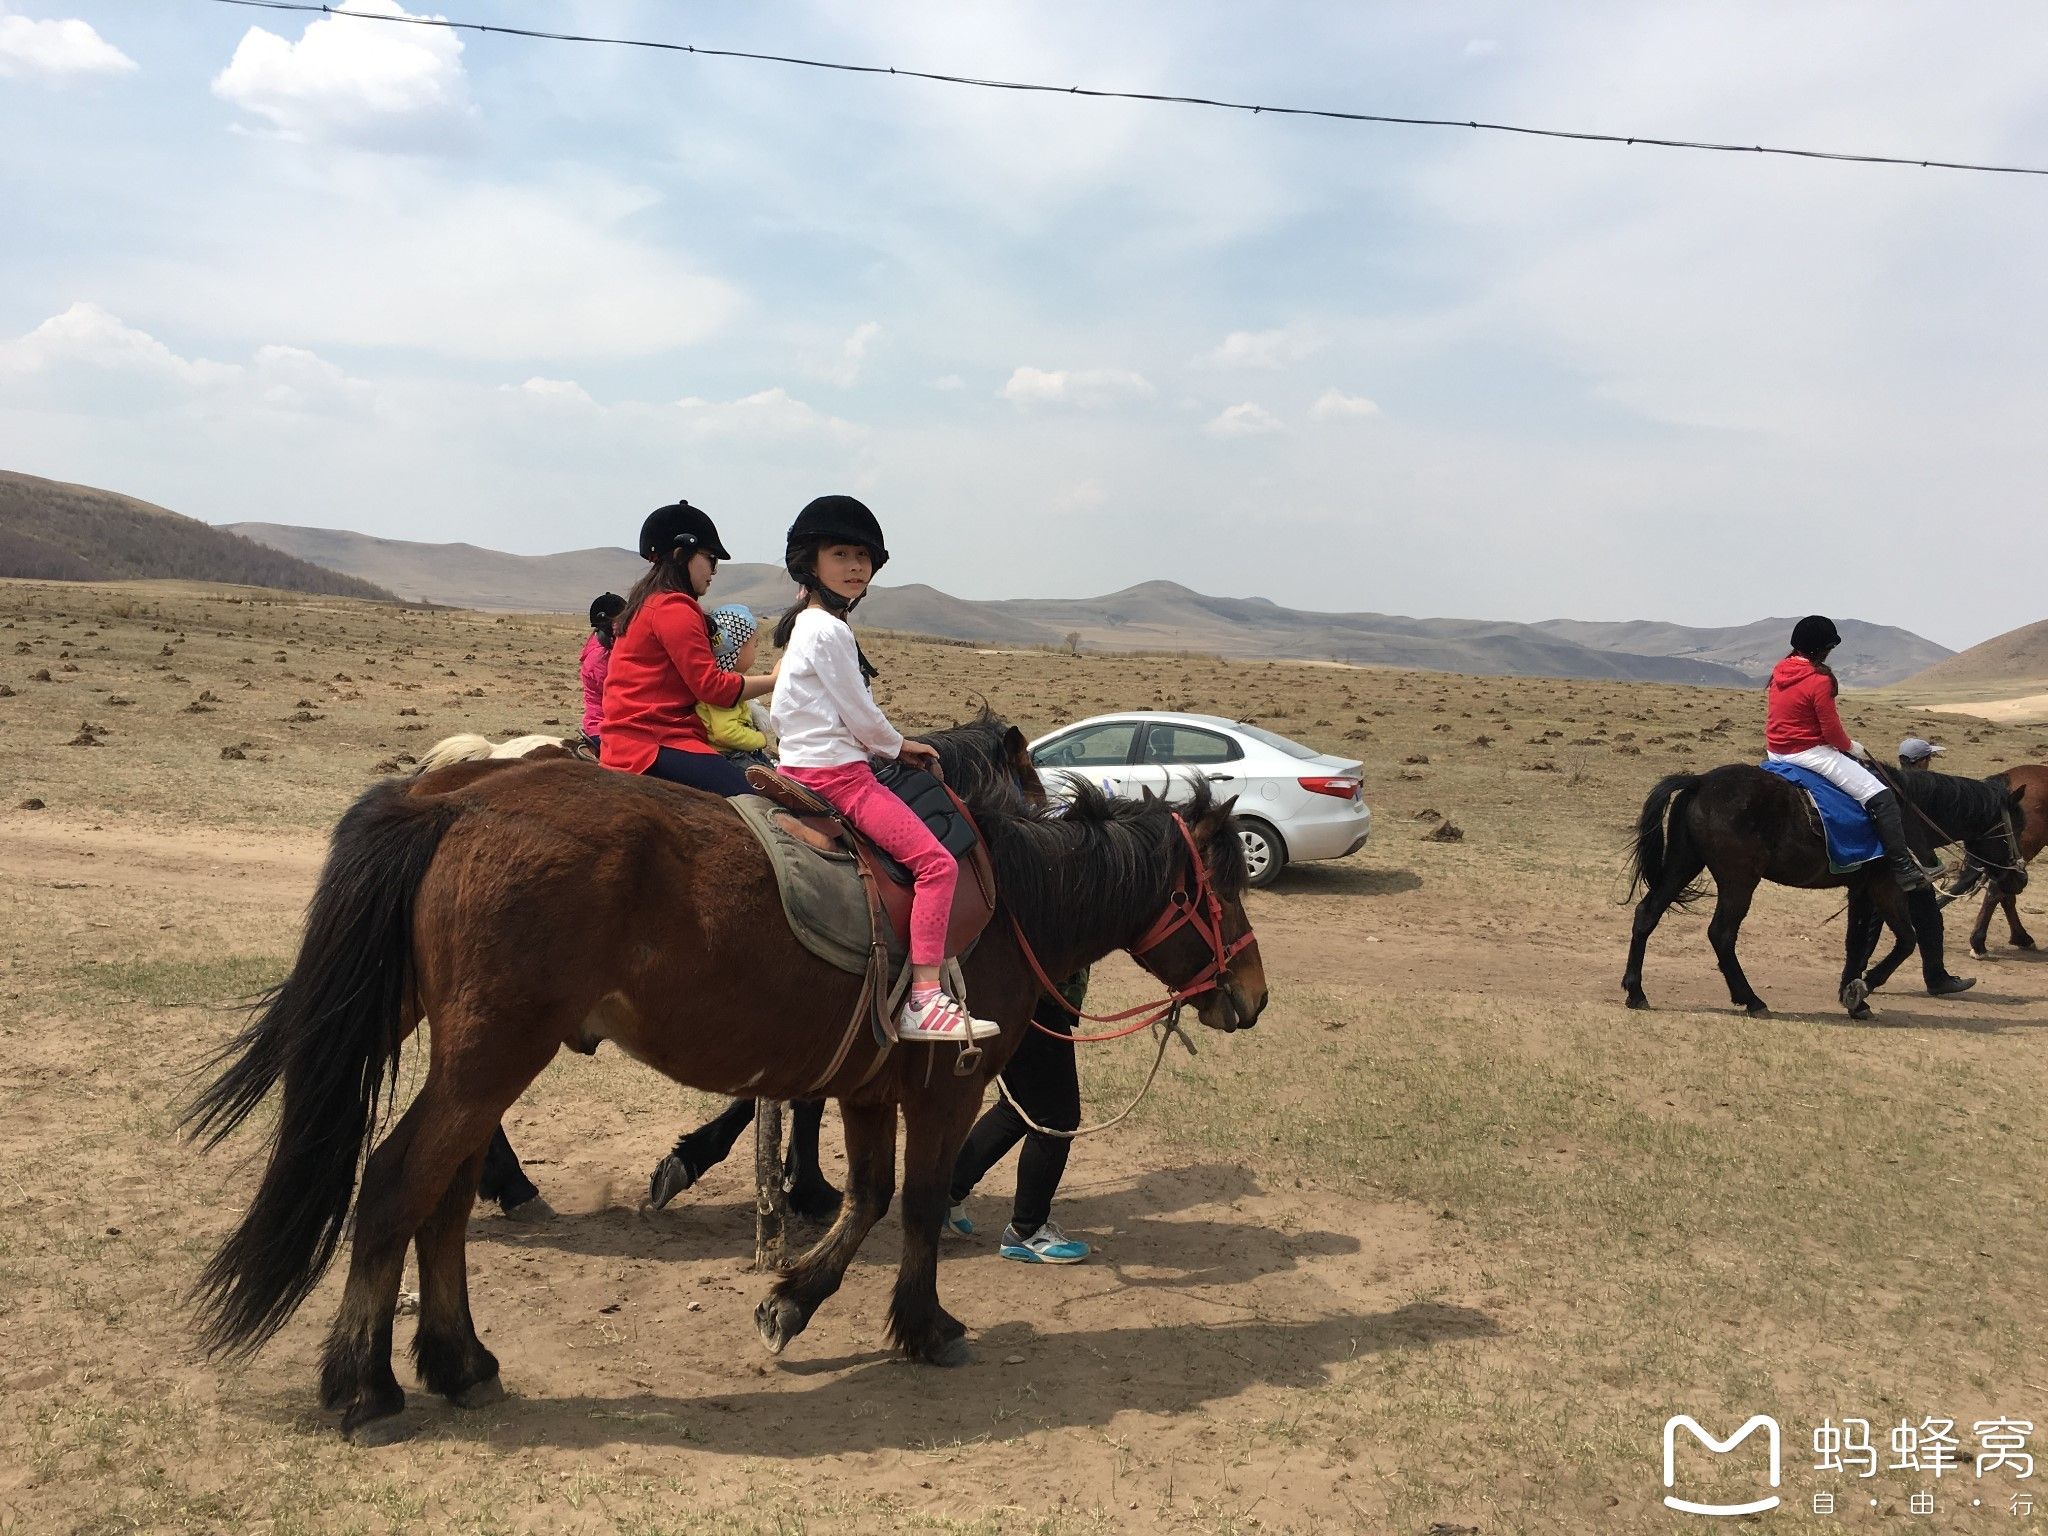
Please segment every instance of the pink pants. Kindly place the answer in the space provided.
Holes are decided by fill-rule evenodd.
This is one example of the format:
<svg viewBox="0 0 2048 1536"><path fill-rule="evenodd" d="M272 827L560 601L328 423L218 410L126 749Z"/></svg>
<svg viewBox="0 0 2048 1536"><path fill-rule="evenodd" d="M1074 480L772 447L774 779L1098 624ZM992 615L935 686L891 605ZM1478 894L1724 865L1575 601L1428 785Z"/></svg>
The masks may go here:
<svg viewBox="0 0 2048 1536"><path fill-rule="evenodd" d="M939 965L945 958L945 944L958 872L957 860L943 847L922 820L878 780L867 762L824 768L782 767L780 772L831 802L861 833L912 871L914 880L909 928L909 960L914 965Z"/></svg>

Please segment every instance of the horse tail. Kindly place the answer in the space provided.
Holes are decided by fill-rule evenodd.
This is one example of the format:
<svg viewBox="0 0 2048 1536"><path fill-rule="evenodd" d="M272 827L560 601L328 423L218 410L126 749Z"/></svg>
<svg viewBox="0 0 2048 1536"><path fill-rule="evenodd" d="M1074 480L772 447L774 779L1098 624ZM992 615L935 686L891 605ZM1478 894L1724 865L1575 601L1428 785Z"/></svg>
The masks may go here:
<svg viewBox="0 0 2048 1536"><path fill-rule="evenodd" d="M282 1099L262 1180L245 1217L208 1263L195 1288L204 1345L211 1354L254 1351L284 1323L319 1280L336 1250L383 1091L394 1084L412 985L412 935L416 893L458 808L446 800L414 798L403 780L386 780L363 794L338 823L312 902L298 956L288 977L253 1006L257 1017L207 1064L225 1067L182 1116L188 1136L215 1147L282 1083Z"/></svg>
<svg viewBox="0 0 2048 1536"><path fill-rule="evenodd" d="M1660 781L1651 791L1639 816L1630 856L1628 900L1633 901L1640 890L1655 890L1662 883L1668 863L1688 850L1692 839L1684 815L1703 778L1696 774L1674 774ZM1683 908L1704 895L1705 887L1695 879L1672 899L1672 904Z"/></svg>
<svg viewBox="0 0 2048 1536"><path fill-rule="evenodd" d="M462 733L445 738L428 749L423 755L415 771L416 776L461 762L485 760L492 757L495 748L489 739L481 735L470 733Z"/></svg>

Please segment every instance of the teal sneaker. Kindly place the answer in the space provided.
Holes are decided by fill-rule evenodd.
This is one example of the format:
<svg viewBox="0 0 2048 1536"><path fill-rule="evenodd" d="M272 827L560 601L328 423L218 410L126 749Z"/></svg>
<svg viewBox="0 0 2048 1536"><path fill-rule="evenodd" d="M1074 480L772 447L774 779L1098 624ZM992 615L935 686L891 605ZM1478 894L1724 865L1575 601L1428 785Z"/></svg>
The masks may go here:
<svg viewBox="0 0 2048 1536"><path fill-rule="evenodd" d="M1029 1263L1073 1264L1085 1260L1092 1251L1087 1243L1068 1237L1056 1223L1048 1222L1028 1239L1019 1235L1013 1226L1005 1226L999 1251L999 1257Z"/></svg>
<svg viewBox="0 0 2048 1536"><path fill-rule="evenodd" d="M950 1207L946 1220L946 1228L953 1234L964 1237L971 1237L975 1231L974 1224L967 1214L963 1204Z"/></svg>

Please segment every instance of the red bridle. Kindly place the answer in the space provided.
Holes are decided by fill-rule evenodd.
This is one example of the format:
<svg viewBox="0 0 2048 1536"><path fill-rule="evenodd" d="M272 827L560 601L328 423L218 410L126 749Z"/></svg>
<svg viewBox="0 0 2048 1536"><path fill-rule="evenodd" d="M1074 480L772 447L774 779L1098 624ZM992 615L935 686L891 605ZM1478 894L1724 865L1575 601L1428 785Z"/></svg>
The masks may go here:
<svg viewBox="0 0 2048 1536"><path fill-rule="evenodd" d="M1093 1035L1070 1034L1048 1028L1033 1018L1033 1027L1059 1038L1085 1044L1121 1038L1166 1019L1192 999L1219 988L1231 960L1256 940L1250 929L1233 941L1224 938L1224 910L1205 862L1182 816L1175 812L1173 822L1189 851L1188 870L1157 918L1126 952L1169 990L1166 998L1105 1015L1088 1013L1067 1002L1041 964L1013 914L1009 918L1021 952L1048 997L1079 1020L1100 1023L1117 1023L1137 1017L1124 1028ZM1145 957L1175 933L1191 924L1210 948L1211 961L1186 984L1175 988Z"/></svg>

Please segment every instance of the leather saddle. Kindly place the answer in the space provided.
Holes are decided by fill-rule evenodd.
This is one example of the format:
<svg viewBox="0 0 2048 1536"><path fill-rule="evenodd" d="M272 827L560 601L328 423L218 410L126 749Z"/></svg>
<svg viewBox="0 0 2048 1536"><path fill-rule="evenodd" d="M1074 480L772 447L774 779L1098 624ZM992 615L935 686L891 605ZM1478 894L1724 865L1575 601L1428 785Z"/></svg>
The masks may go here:
<svg viewBox="0 0 2048 1536"><path fill-rule="evenodd" d="M906 867L864 837L828 802L803 785L756 764L745 769L751 789L778 807L773 819L778 829L825 854L851 855L870 896L870 917L887 919L899 953L907 948L913 877ZM889 763L877 768L877 778L921 818L961 866L947 932L946 954L950 958L969 951L994 915L996 896L994 870L985 841L967 808L937 777L923 770Z"/></svg>

